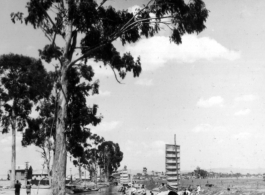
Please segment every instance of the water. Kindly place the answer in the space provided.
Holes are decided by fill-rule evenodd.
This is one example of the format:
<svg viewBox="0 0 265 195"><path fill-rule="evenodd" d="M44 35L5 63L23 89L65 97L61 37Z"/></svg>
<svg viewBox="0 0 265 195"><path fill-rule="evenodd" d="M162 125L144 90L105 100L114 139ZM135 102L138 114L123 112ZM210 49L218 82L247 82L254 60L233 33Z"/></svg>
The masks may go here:
<svg viewBox="0 0 265 195"><path fill-rule="evenodd" d="M105 187L100 189L100 191L96 191L83 193L78 193L78 195L91 195L89 194L94 195L112 195L110 194L115 195L120 195L123 193L119 192L118 191L118 187L116 186L113 186L109 187Z"/></svg>

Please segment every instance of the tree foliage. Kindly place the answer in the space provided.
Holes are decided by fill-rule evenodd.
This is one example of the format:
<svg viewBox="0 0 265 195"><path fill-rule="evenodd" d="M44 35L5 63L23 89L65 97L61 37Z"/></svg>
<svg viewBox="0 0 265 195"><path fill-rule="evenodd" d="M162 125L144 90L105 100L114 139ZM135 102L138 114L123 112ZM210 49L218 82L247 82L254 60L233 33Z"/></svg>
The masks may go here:
<svg viewBox="0 0 265 195"><path fill-rule="evenodd" d="M79 159L78 164L87 164L85 158L85 152L91 145L86 143L89 139L96 145L104 140L103 138L95 134L92 134L88 126L89 125L96 126L101 120L103 116L97 116L97 105L93 105L93 107L89 107L86 103L86 97L88 94L92 95L98 92L98 81L93 82L92 78L94 74L91 67L86 67L90 69L86 71L87 75L85 81L80 82L83 72L73 68L68 71L69 83L68 88L69 88L67 116L67 120L65 132L67 136L67 150L70 154L72 156ZM28 119L28 128L24 131L22 143L25 146L33 144L44 149L46 142L52 138L56 140L55 133L56 125L55 125L58 102L58 94L60 86L58 88L56 81L57 77L57 73L51 73L52 80L54 81L54 94L40 102L37 108L39 112L38 118L32 119ZM77 161L72 161L76 164L77 166Z"/></svg>
<svg viewBox="0 0 265 195"><path fill-rule="evenodd" d="M73 164L77 167L79 168L79 176L81 180L81 168L87 169L90 173L91 179L95 175L97 171L98 159L98 155L97 145L103 142L104 142L104 138L99 136L95 134L91 134L91 135L87 141L89 141L92 143L90 144L85 144L84 148L83 146L82 155L80 156L78 156L76 160L73 160Z"/></svg>
<svg viewBox="0 0 265 195"><path fill-rule="evenodd" d="M12 168L11 187L13 187L15 182L16 151L15 142L16 144L16 131L22 131L28 124L29 114L31 113L33 105L42 99L48 97L50 93L52 87L48 74L44 68L41 61L36 59L25 56L12 54L2 55L0 58L0 102L0 124L2 127L2 132L5 133L9 132L10 129L12 129L12 161L11 159Z"/></svg>
<svg viewBox="0 0 265 195"><path fill-rule="evenodd" d="M27 177L26 175L27 180L31 180L32 178L33 171L32 166L30 166L27 172Z"/></svg>
<svg viewBox="0 0 265 195"><path fill-rule="evenodd" d="M199 167L197 167L195 171L194 169L194 173L197 178L206 178L208 176L208 172L207 171L202 169Z"/></svg>
<svg viewBox="0 0 265 195"><path fill-rule="evenodd" d="M105 141L98 147L99 155L99 165L103 170L108 180L109 176L114 172L112 171L116 171L120 165L121 160L122 162L123 156L123 152L121 151L118 143L114 143L111 141Z"/></svg>
<svg viewBox="0 0 265 195"><path fill-rule="evenodd" d="M3 128L3 133L7 133L11 127L11 121L16 119L17 123L17 130L22 131L26 127L27 123L28 116L31 112L33 105L42 99L49 96L51 89L50 81L47 73L42 64L40 60L20 55L10 54L6 55L2 55L0 58L0 71L1 83L0 90L1 112L1 124Z"/></svg>
<svg viewBox="0 0 265 195"><path fill-rule="evenodd" d="M113 44L113 40L120 40L123 45L130 43L134 43L144 37L148 38L153 36L159 32L161 28L167 26L172 32L170 40L177 44L181 43L181 36L186 33L200 33L205 27L205 23L208 13L202 0L190 0L186 4L184 0L151 0L146 4L139 8L135 14L131 13L127 10L117 10L112 6L110 1L104 0L100 2L93 0L29 0L27 4L27 14L25 17L21 12L11 14L11 18L13 22L19 21L24 22L42 30L44 34L50 41L43 49L39 51L41 58L47 62L51 62L51 60L58 60L59 64L59 75L56 86L59 88L58 108L56 112L55 155L54 169L56 169L53 180L53 194L65 194L65 189L66 147L71 146L72 153L82 154L83 139L80 137L76 138L76 134L90 135L85 129L86 125L78 126L76 121L87 123L89 120L96 125L100 120L94 117L97 110L97 106L93 106L89 109L82 109L82 112L91 114L89 118L77 118L69 113L81 113L75 107L71 107L71 102L76 98L82 100L83 98L80 94L75 97L75 90L81 90L83 94L87 94L88 88L87 83L83 85L76 84L80 81L79 74L85 79L89 78L92 72L92 68L87 67L88 60L92 59L97 62L103 62L104 66L109 66L113 71L117 81L119 82L118 76L123 80L128 72L132 72L134 77L138 77L141 71L141 67L140 58L134 58L129 52L121 54ZM65 41L62 47L57 42L59 36ZM80 53L75 59L73 56L76 51ZM78 140L74 144L72 137ZM67 112L69 108L72 112Z"/></svg>
<svg viewBox="0 0 265 195"><path fill-rule="evenodd" d="M71 0L67 1L59 0L48 0L42 1L32 0L27 3L28 15L23 18L23 13L12 13L11 18L14 23L17 19L28 24L32 24L34 28L41 28L51 43L45 46L43 50L40 50L40 56L49 63L53 59L61 59L66 56L71 62L73 52L77 49L77 45L80 45L82 55L67 65L71 66L83 59L85 61L92 58L96 61L101 61L116 69L123 79L128 71L133 71L134 76L139 76L141 69L139 59L134 61L130 53L120 54L112 43L114 40L119 39L123 44L134 43L143 37L152 37L160 31L162 25L166 25L172 30L172 34L169 39L177 44L181 43L181 36L186 33L200 33L205 27L205 23L208 13L202 0L192 0L187 3L183 0L151 0L145 5L138 9L136 14L131 13L127 10L117 10L111 6L104 6L105 0L100 4L93 0L89 1L83 0ZM68 48L61 48L55 45L56 36L60 36L68 41L66 47ZM84 35L80 42L77 44L77 37L78 33ZM48 15L51 9L55 14L54 18ZM68 35L68 27L72 28ZM66 36L70 36L68 40ZM67 52L67 56L63 55Z"/></svg>

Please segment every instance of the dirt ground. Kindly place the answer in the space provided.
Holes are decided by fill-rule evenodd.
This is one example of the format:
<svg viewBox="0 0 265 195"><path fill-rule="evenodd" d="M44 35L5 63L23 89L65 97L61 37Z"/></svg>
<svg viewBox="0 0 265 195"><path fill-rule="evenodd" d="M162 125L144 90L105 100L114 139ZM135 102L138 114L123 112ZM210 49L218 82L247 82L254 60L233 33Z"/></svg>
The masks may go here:
<svg viewBox="0 0 265 195"><path fill-rule="evenodd" d="M200 185L202 190L200 194L203 195L265 195L265 180L264 182L262 178L249 179L245 178L238 178L240 179L234 178L220 178L216 179L198 179L182 180L181 182L181 186L183 189L188 187L191 185L195 190L197 185ZM147 188L147 189L151 190L156 187L157 187L162 183L166 181L158 180L156 181L139 181L139 183L145 184ZM209 187L205 186L208 182L208 184L213 184L213 187Z"/></svg>
<svg viewBox="0 0 265 195"><path fill-rule="evenodd" d="M197 185L201 185L201 191L200 195L265 195L265 181L261 178L251 179L239 178L241 179L231 178L227 179L204 179L182 180L181 185L184 189L190 185L195 189ZM157 181L139 181L138 183L145 184L148 190L152 190L153 188L158 187L162 183L166 181L159 180ZM37 189L32 189L32 195L49 195L49 189L40 189L38 192ZM0 194L7 195L14 195L14 189L0 189ZM104 192L106 193L97 193L106 195L109 194L119 195L122 193L114 191L110 193ZM25 189L21 189L20 195L26 195ZM215 185L212 187L208 187L204 185L208 184L206 183ZM151 194L147 190L147 195ZM156 195L159 192L155 192ZM1 186L1 181L0 184Z"/></svg>

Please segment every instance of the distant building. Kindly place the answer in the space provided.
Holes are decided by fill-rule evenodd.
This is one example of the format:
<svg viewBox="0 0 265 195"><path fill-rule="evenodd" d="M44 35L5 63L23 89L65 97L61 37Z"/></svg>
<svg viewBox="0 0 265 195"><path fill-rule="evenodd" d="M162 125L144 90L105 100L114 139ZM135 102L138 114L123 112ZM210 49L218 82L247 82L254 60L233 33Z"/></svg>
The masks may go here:
<svg viewBox="0 0 265 195"><path fill-rule="evenodd" d="M26 166L24 165L19 165L16 167L15 174L15 180L17 180L21 181L25 180L26 176ZM47 170L43 169L45 170L37 170L33 171L32 176L32 180L41 180L48 177ZM8 175L9 180L12 177L10 177L12 172L13 171L9 170Z"/></svg>
<svg viewBox="0 0 265 195"><path fill-rule="evenodd" d="M18 165L16 168L15 173L15 180L20 180L18 181L25 180L26 175L25 172L26 174L25 168L26 167L22 165ZM8 177L10 180L11 176L10 178L12 172L10 169L8 175L9 175Z"/></svg>
<svg viewBox="0 0 265 195"><path fill-rule="evenodd" d="M143 175L147 175L147 168L145 167L143 167Z"/></svg>
<svg viewBox="0 0 265 195"><path fill-rule="evenodd" d="M174 145L166 144L165 147L165 162L166 172L165 172L167 179L167 183L171 186L177 188L179 184L180 176L180 146L178 145Z"/></svg>

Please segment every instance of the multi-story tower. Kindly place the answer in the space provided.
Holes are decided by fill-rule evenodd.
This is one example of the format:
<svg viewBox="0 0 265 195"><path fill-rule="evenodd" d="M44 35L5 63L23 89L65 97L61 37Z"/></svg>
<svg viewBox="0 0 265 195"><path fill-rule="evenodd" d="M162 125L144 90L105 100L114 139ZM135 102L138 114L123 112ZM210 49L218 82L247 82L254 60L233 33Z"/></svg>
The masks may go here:
<svg viewBox="0 0 265 195"><path fill-rule="evenodd" d="M165 151L165 166L166 170L165 172L167 179L167 184L175 188L177 188L179 184L180 178L180 146L178 145L174 145L166 144Z"/></svg>

